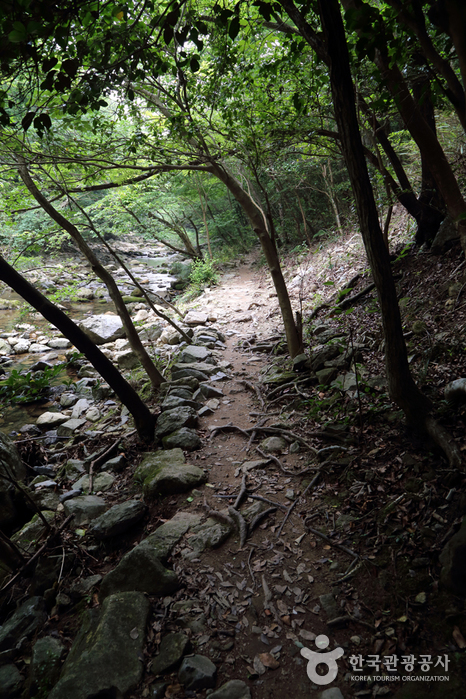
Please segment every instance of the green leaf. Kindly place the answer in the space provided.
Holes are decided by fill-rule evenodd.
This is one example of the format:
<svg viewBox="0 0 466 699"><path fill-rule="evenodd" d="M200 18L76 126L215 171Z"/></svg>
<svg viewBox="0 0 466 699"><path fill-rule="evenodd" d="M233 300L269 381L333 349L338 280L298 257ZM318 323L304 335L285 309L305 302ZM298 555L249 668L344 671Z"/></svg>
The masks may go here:
<svg viewBox="0 0 466 699"><path fill-rule="evenodd" d="M231 40L235 39L239 32L240 26L240 21L238 16L234 16L230 22L228 30L228 33Z"/></svg>
<svg viewBox="0 0 466 699"><path fill-rule="evenodd" d="M195 56L193 56L190 60L190 67L193 73L195 73L199 70L200 66L200 64L198 58Z"/></svg>
<svg viewBox="0 0 466 699"><path fill-rule="evenodd" d="M33 120L35 116L35 112L28 112L23 118L21 124L24 131L27 131L32 123Z"/></svg>

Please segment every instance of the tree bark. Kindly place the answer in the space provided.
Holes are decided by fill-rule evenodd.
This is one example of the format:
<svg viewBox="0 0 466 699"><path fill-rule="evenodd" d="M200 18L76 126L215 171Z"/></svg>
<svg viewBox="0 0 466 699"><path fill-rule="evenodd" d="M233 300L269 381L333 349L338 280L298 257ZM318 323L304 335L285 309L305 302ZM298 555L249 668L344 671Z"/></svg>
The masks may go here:
<svg viewBox="0 0 466 699"><path fill-rule="evenodd" d="M141 400L136 392L110 361L80 328L62 311L37 290L0 256L0 279L23 298L45 318L62 332L73 344L89 360L96 370L115 392L122 403L127 407L134 419L139 438L150 443L154 439L155 417Z"/></svg>
<svg viewBox="0 0 466 699"><path fill-rule="evenodd" d="M410 373L398 304L396 290L391 271L389 255L384 243L366 164L357 118L347 45L338 0L319 0L318 5L330 66L330 80L336 120L341 137L342 147L354 194L362 236L377 290L381 311L385 342L385 356L388 384L390 396L403 410L409 422L419 428L428 429L432 436L430 416L431 404L418 388ZM461 465L461 455L456 445L450 443L448 457L451 465ZM437 442L444 449L444 443L437 434Z"/></svg>
<svg viewBox="0 0 466 699"><path fill-rule="evenodd" d="M22 158L18 163L18 170L21 177L28 190L48 215L60 226L69 233L81 251L91 264L94 272L105 284L114 303L123 325L126 335L131 346L148 375L152 385L156 389L164 380L164 376L160 373L147 353L140 340L137 331L132 322L130 315L115 281L112 276L100 262L95 254L82 237L77 228L61 214L51 204L39 190L31 178L26 162Z"/></svg>

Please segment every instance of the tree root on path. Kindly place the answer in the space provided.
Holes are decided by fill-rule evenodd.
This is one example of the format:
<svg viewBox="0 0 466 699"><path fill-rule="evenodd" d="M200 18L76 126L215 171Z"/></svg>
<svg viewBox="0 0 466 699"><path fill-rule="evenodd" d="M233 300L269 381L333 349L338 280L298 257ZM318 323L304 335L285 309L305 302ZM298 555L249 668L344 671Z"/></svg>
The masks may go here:
<svg viewBox="0 0 466 699"><path fill-rule="evenodd" d="M273 427L259 426L257 425L251 428L244 429L234 425L230 422L225 425L213 427L209 438L212 439L215 433L218 431L226 429L238 431L243 434L249 439L251 432L259 431L271 434L278 434L284 437L288 441L292 440L297 441L308 449L312 454L317 454L318 450L310 445L307 441L295 433L285 429Z"/></svg>
<svg viewBox="0 0 466 699"><path fill-rule="evenodd" d="M429 416L425 421L425 427L429 435L433 440L442 450L445 454L448 460L450 467L459 469L463 469L463 462L461 453L458 446L448 431L443 428L435 419Z"/></svg>

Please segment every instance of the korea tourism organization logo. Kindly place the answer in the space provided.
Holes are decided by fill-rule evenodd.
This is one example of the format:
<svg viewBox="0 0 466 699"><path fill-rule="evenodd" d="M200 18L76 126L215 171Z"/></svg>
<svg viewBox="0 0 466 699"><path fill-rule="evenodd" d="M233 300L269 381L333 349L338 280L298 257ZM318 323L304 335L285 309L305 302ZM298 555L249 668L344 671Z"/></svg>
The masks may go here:
<svg viewBox="0 0 466 699"><path fill-rule="evenodd" d="M318 685L326 685L334 681L338 673L338 668L336 660L344 655L344 650L340 647L328 652L320 653L308 649L304 647L300 652L302 656L308 660L307 669L307 675L311 681ZM330 641L326 635L323 634L316 637L315 642L317 648L325 650L328 646ZM328 669L326 674L320 676L317 672L317 666L321 664L326 665Z"/></svg>
<svg viewBox="0 0 466 699"><path fill-rule="evenodd" d="M422 682L449 682L449 676L441 673L448 670L449 662L448 654L436 656L423 654L418 657L411 655L392 655L388 656L372 655L365 656L352 654L348 658L348 662L351 666L352 670L351 680L390 682L400 681L407 682L417 681ZM314 651L304 647L300 650L301 655L308 661L306 671L309 679L316 685L327 685L334 681L338 674L338 667L337 660L344 655L344 649L340 647L324 652L330 642L328 637L323 634L316 637L315 644L319 651ZM317 673L317 667L322 665L327 667L327 672L323 674ZM439 668L438 674L430 671Z"/></svg>

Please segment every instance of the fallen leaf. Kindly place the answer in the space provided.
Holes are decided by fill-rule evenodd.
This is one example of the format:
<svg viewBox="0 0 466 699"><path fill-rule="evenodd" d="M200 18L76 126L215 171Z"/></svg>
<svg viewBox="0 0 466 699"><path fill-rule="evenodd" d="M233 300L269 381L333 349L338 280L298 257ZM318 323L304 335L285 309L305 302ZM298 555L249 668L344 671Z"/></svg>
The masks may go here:
<svg viewBox="0 0 466 699"><path fill-rule="evenodd" d="M261 653L259 654L259 658L262 663L266 668L273 669L277 669L280 665L280 663L269 653L264 652L266 653Z"/></svg>
<svg viewBox="0 0 466 699"><path fill-rule="evenodd" d="M259 656L259 655L254 656L253 665L255 671L259 676L263 675L266 671L266 669Z"/></svg>
<svg viewBox="0 0 466 699"><path fill-rule="evenodd" d="M286 626L291 626L291 622L290 617L289 615L285 615L281 617L281 618L284 624L288 625Z"/></svg>
<svg viewBox="0 0 466 699"><path fill-rule="evenodd" d="M420 592L415 598L415 602L419 604L425 604L427 600L427 596L425 592Z"/></svg>
<svg viewBox="0 0 466 699"><path fill-rule="evenodd" d="M299 636L305 640L308 641L314 641L317 635L313 633L302 628L299 632Z"/></svg>

